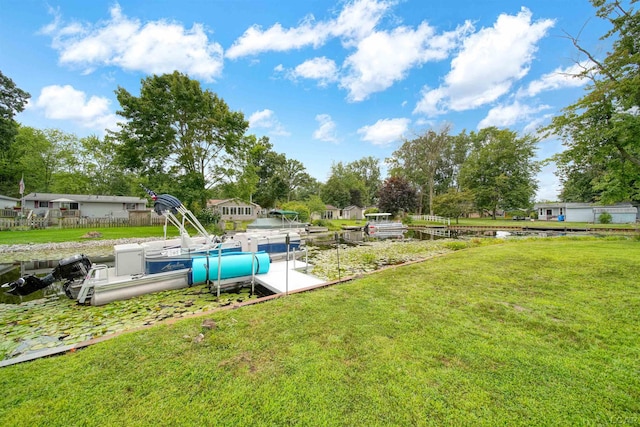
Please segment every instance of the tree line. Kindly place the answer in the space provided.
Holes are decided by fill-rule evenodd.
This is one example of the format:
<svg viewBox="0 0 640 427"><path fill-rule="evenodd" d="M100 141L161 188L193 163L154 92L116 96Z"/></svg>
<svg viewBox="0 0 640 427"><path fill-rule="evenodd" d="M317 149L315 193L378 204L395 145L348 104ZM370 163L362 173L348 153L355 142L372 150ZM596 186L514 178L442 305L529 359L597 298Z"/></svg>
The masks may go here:
<svg viewBox="0 0 640 427"><path fill-rule="evenodd" d="M247 134L249 125L242 113L231 110L223 99L179 71L169 74L149 76L141 80L140 93L136 96L119 86L115 92L119 105L120 124L101 138L94 135L80 138L56 129L38 129L18 124L14 119L27 103L30 95L17 87L10 78L0 73L0 194L17 197L18 181L23 177L29 192L118 195L141 194L139 183L160 193L172 193L195 212L204 209L209 198L239 198L266 207L278 207L322 213L326 203L341 208L349 206L374 207L386 212L431 213L457 218L472 211L486 212L495 217L499 210L530 209L538 186L535 177L543 164L534 160L539 137L494 127L451 135L451 124L424 131L405 141L387 160L389 176L382 180L380 160L368 156L353 162L332 164L328 179L323 183L310 176L302 163L274 150L268 138ZM609 20L613 28L602 38L616 38L605 60L598 60L573 37L568 36L577 49L591 59L578 77L591 79L584 96L557 116L539 135L559 137L567 149L554 157L563 186L559 198L564 201L593 202L640 201L640 19L631 2L592 0L598 17Z"/></svg>

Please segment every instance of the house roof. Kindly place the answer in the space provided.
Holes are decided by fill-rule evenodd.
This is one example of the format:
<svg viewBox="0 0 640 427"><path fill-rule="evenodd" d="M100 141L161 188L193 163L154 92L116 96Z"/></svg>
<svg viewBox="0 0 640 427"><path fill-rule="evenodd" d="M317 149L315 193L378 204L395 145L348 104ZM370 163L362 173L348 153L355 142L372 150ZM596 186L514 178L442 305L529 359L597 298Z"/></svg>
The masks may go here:
<svg viewBox="0 0 640 427"><path fill-rule="evenodd" d="M345 211L348 210L361 209L363 209L355 205L352 205L348 206L342 209Z"/></svg>
<svg viewBox="0 0 640 427"><path fill-rule="evenodd" d="M15 201L16 202L20 200L20 199L15 198L7 196L1 195L0 194L0 199L3 200Z"/></svg>
<svg viewBox="0 0 640 427"><path fill-rule="evenodd" d="M78 202L105 203L147 203L147 199L130 196L115 196L93 195L62 194L60 193L36 193L34 192L24 196L24 200L51 201L58 199L69 199Z"/></svg>
<svg viewBox="0 0 640 427"><path fill-rule="evenodd" d="M246 202L241 199L237 198L231 198L227 199L211 199L207 201L207 206L212 207L214 207L227 202L232 201L238 201L244 203L249 204L253 206L260 207L257 203L251 202Z"/></svg>
<svg viewBox="0 0 640 427"><path fill-rule="evenodd" d="M554 202L552 203L538 203L534 204L534 209L547 208L557 207L561 207L569 209L593 209L598 212L607 210L616 209L618 213L625 209L629 212L635 212L632 204L628 203L619 203L612 205L600 205L593 203L562 202Z"/></svg>
<svg viewBox="0 0 640 427"><path fill-rule="evenodd" d="M326 204L325 207L326 210L338 210L338 208L332 205Z"/></svg>

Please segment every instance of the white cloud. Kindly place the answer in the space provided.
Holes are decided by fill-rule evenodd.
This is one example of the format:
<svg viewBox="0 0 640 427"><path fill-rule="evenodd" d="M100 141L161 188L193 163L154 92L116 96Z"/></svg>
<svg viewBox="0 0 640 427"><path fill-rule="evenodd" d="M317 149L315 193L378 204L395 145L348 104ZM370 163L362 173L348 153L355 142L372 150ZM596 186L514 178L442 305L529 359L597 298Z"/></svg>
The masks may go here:
<svg viewBox="0 0 640 427"><path fill-rule="evenodd" d="M223 49L218 43L210 42L202 25L194 24L190 30L175 22L159 21L142 23L138 20L130 19L123 15L120 6L116 4L110 11L111 16L109 20L99 22L93 25L73 23L62 26L59 17L40 31L52 37L52 47L60 52L60 63L81 67L85 73L91 73L97 66L117 66L128 70L139 71L150 74L161 74L179 70L193 77L208 81L212 81L221 74L223 66Z"/></svg>
<svg viewBox="0 0 640 427"><path fill-rule="evenodd" d="M437 115L449 110L462 111L475 108L494 101L509 91L514 83L522 78L528 73L530 64L537 49L537 43L553 25L555 21L547 19L531 22L532 14L524 7L516 16L503 14L499 16L493 27L484 28L465 39L461 50L451 63L451 70L444 79L444 84L436 89L424 88L422 97L413 112L429 115Z"/></svg>
<svg viewBox="0 0 640 427"><path fill-rule="evenodd" d="M315 130L313 134L313 138L321 141L337 143L338 141L336 135L336 125L329 114L320 114L315 116L315 120L319 123L319 127Z"/></svg>
<svg viewBox="0 0 640 427"><path fill-rule="evenodd" d="M103 131L108 128L114 130L116 129L117 118L109 109L110 101L106 98L92 96L87 99L87 95L83 92L75 89L69 85L62 86L55 85L45 87L42 89L38 98L32 105L33 108L43 110L45 117L49 119L60 120L71 120L85 127Z"/></svg>
<svg viewBox="0 0 640 427"><path fill-rule="evenodd" d="M252 129L261 128L266 129L268 133L272 135L283 136L289 136L290 134L278 120L275 114L272 110L266 109L253 113L249 118L249 124Z"/></svg>
<svg viewBox="0 0 640 427"><path fill-rule="evenodd" d="M492 126L503 127L507 127L519 122L527 120L536 113L551 108L546 105L541 105L535 108L525 104L516 101L511 104L505 105L499 105L491 109L486 117L478 123L478 129L480 129Z"/></svg>
<svg viewBox="0 0 640 427"><path fill-rule="evenodd" d="M368 126L363 126L356 132L361 135L361 139L371 143L374 145L384 146L396 141L399 141L407 131L410 121L409 119L403 118L397 118L393 119L384 119L378 120L375 124Z"/></svg>
<svg viewBox="0 0 640 427"><path fill-rule="evenodd" d="M344 45L350 45L368 34L377 24L385 12L391 5L392 1L376 0L355 0L346 4L337 18L324 21L316 22L313 16L307 16L297 27L285 28L278 22L264 31L260 26L255 25L246 30L243 35L238 38L226 52L228 58L235 59L245 56L271 51L285 51L310 46L316 48L321 46L333 37L342 37Z"/></svg>
<svg viewBox="0 0 640 427"><path fill-rule="evenodd" d="M349 91L348 97L349 101L361 101L367 98L372 93L382 91L388 88L396 82L405 78L408 71L427 62L445 59L453 48L457 45L457 41L473 27L467 22L453 31L437 35L434 28L423 22L415 30L406 26L398 27L389 32L385 31L373 32L358 43L356 51L346 59L343 67L346 73L341 82L341 86Z"/></svg>
<svg viewBox="0 0 640 427"><path fill-rule="evenodd" d="M588 78L579 76L579 74L590 68L590 61L584 61L565 68L559 67L550 73L544 75L539 79L531 82L525 90L519 91L518 96L535 96L540 92L559 89L567 87L578 87L582 86L588 82Z"/></svg>
<svg viewBox="0 0 640 427"><path fill-rule="evenodd" d="M337 68L335 62L325 57L318 57L306 61L299 65L290 73L290 77L294 79L299 77L318 80L318 84L321 86L325 86L330 82L335 81L337 77Z"/></svg>

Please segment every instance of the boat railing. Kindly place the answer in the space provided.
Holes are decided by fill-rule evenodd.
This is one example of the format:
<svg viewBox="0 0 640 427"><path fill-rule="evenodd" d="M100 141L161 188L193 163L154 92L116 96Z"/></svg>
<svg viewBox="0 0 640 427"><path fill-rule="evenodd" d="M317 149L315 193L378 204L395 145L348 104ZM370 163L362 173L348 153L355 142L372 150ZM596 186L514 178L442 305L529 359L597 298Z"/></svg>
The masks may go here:
<svg viewBox="0 0 640 427"><path fill-rule="evenodd" d="M108 281L108 266L101 264L97 264L92 266L86 278L83 283L79 293L77 299L80 304L84 304L87 298L91 296L96 284Z"/></svg>

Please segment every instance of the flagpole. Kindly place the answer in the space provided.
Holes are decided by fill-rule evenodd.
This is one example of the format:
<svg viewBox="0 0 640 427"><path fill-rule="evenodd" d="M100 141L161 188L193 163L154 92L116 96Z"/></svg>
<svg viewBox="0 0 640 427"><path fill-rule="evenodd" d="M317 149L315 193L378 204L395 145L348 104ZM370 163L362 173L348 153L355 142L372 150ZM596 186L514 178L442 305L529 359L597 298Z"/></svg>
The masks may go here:
<svg viewBox="0 0 640 427"><path fill-rule="evenodd" d="M19 186L19 188L21 196L21 217L24 217L24 173L22 173L22 177Z"/></svg>

